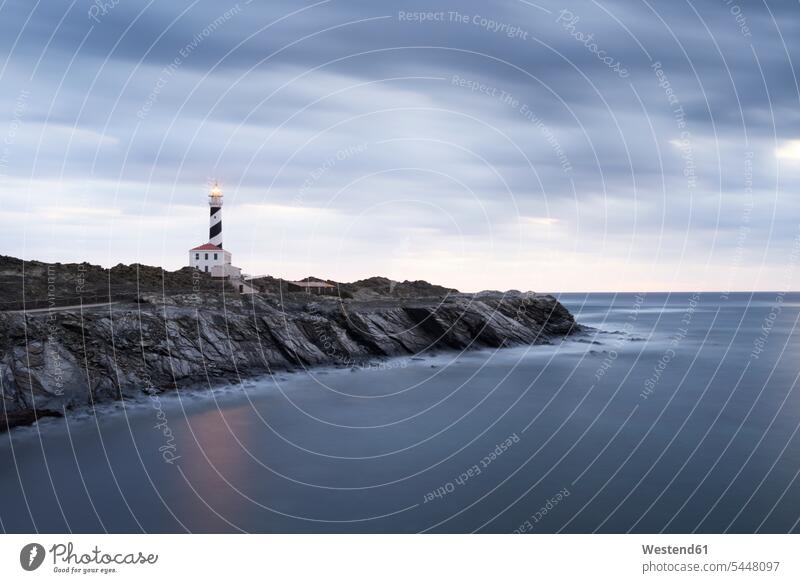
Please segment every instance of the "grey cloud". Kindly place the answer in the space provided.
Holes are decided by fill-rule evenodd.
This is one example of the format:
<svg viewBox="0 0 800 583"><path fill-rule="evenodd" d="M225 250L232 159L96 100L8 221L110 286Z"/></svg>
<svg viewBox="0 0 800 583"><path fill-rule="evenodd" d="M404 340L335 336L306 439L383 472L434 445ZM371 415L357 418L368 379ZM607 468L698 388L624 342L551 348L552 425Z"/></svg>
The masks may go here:
<svg viewBox="0 0 800 583"><path fill-rule="evenodd" d="M14 184L62 184L60 190L37 195L58 206L60 193L82 192L87 205L111 205L125 217L139 217L143 191L158 217L201 203L206 179L222 178L234 204L329 210L345 218L378 204L411 227L430 226L418 204L399 210L392 200L435 202L456 221L436 221L431 231L446 244L454 236L482 237L499 228L510 238L517 215L540 218L549 213L558 221L553 244L591 249L593 239L609 236L609 251L627 255L631 232L665 233L659 244L680 249L687 238L707 242L709 231L734 232L741 226L744 158L752 152L752 189L758 205L750 221L756 251L768 235L781 244L793 237L800 214L786 197L769 194L794 188L793 161L775 161L774 148L800 136L796 74L800 13L784 3L743 4L740 21L723 2L667 3L595 2L540 2L546 11L512 0L488 5L482 2L330 1L269 24L304 6L293 2L122 2L91 20L89 2L40 7L16 0L0 9L0 53L10 56L0 84L0 105L17 130L0 167L0 177ZM405 22L398 19L399 11L459 11L469 22ZM474 15L519 28L518 39L473 20ZM6 253L22 254L18 231L1 239ZM627 69L625 78L615 73L586 44ZM30 212L31 200L14 200L13 212ZM689 160L675 144L683 135L692 147ZM329 162L357 144L368 144L362 152ZM721 236L719 247L732 253L736 237ZM35 220L24 227L27 241L36 241ZM559 13L567 8L577 20L571 29ZM666 78L658 79L651 62L658 61ZM23 93L25 111L13 113ZM659 81L668 80L673 102ZM589 43L572 37L592 34ZM645 244L636 253L656 252Z"/></svg>

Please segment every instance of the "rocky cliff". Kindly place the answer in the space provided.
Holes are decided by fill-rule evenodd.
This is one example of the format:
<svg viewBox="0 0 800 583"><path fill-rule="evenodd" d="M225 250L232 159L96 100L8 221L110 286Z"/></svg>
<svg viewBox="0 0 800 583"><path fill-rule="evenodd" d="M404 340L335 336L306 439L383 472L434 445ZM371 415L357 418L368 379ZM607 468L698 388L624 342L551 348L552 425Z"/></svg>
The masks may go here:
<svg viewBox="0 0 800 583"><path fill-rule="evenodd" d="M351 299L265 292L256 296L241 296L225 289L188 294L141 293L136 301L126 301L82 310L64 309L0 313L0 387L1 393L0 428L31 422L38 416L62 414L65 410L113 400L140 397L146 392L171 390L179 386L219 384L273 371L329 364L353 367L385 357L422 354L431 351L547 342L575 331L575 323L569 312L552 296L516 292L463 294L447 290L431 297L383 297L372 289L363 294L355 287ZM419 281L406 289L419 289Z"/></svg>

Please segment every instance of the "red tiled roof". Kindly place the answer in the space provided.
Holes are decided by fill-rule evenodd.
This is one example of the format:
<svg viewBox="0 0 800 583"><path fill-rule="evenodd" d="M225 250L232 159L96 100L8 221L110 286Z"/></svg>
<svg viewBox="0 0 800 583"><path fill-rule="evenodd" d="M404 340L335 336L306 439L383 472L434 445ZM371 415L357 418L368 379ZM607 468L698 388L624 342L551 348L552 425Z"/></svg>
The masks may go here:
<svg viewBox="0 0 800 583"><path fill-rule="evenodd" d="M224 250L212 244L208 243L199 246L191 249L191 251L204 250L208 250L220 251Z"/></svg>

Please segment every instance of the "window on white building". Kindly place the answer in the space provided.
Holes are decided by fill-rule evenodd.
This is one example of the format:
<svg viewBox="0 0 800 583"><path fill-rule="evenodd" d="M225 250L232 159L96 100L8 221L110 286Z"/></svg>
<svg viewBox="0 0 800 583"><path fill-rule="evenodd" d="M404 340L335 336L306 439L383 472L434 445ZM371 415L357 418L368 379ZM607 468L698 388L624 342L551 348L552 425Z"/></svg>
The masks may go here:
<svg viewBox="0 0 800 583"><path fill-rule="evenodd" d="M218 254L216 253L214 253L214 260L217 260L218 258Z"/></svg>
<svg viewBox="0 0 800 583"><path fill-rule="evenodd" d="M205 260L208 260L209 256L208 253L205 253Z"/></svg>
<svg viewBox="0 0 800 583"><path fill-rule="evenodd" d="M200 254L198 253L195 254L195 259L198 260L199 260L199 258Z"/></svg>

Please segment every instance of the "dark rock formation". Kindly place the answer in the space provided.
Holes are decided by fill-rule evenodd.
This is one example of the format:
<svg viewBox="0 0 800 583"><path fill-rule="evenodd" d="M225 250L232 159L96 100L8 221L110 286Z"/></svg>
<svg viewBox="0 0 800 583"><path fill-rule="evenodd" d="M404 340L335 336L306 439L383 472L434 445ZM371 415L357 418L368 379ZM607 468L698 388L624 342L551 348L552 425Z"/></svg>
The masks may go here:
<svg viewBox="0 0 800 583"><path fill-rule="evenodd" d="M226 289L188 294L140 293L137 300L82 310L40 311L34 313L0 312L0 400L0 428L31 422L38 416L60 414L69 409L186 386L228 383L279 369L292 370L326 364L354 366L385 357L420 354L433 350L544 343L572 332L576 326L570 313L553 297L534 294L485 292L478 294L463 294L421 282L404 282L394 286L402 296L379 295L388 280L367 280L367 294L354 283L346 290L354 299L265 292L256 296L242 296ZM439 295L423 297L418 293L435 293Z"/></svg>
<svg viewBox="0 0 800 583"><path fill-rule="evenodd" d="M135 300L140 292L169 293L221 292L223 283L212 279L209 275L187 267L171 272L158 267L135 264L129 265L119 264L109 269L87 263L46 263L39 261L25 261L12 257L0 255L0 310L36 309L68 305Z"/></svg>

